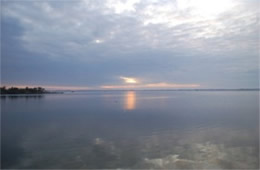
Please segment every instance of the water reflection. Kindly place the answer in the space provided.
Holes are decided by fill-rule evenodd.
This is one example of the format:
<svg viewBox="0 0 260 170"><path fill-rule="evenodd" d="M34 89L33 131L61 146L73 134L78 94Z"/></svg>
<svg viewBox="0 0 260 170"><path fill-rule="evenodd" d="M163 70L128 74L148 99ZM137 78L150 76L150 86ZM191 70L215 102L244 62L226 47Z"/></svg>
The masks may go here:
<svg viewBox="0 0 260 170"><path fill-rule="evenodd" d="M136 108L136 93L133 91L129 91L125 93L124 98L124 109L128 110L132 110Z"/></svg>
<svg viewBox="0 0 260 170"><path fill-rule="evenodd" d="M35 94L37 95L2 95L0 96L2 100L3 99L7 99L7 98L12 100L13 99L18 99L22 98L29 99L40 99L44 97L44 95L38 94L40 95Z"/></svg>
<svg viewBox="0 0 260 170"><path fill-rule="evenodd" d="M2 119L2 148L2 168L19 169L140 169L259 169L259 122L258 93L247 93L243 92L235 93L213 93L197 92L141 91L108 91L99 92L80 93L76 95L70 94L44 95L43 101L32 99L26 100L22 98L11 100L7 99L1 103ZM125 110L132 114L123 114Z"/></svg>

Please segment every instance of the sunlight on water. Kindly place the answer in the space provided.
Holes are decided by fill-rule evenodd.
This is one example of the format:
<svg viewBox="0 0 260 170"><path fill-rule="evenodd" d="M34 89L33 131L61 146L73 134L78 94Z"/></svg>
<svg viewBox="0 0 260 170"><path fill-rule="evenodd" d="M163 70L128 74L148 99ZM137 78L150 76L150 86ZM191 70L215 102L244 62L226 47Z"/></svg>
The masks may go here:
<svg viewBox="0 0 260 170"><path fill-rule="evenodd" d="M9 96L1 98L2 119L1 162L3 168L24 169L134 169L259 169L259 99L258 92L242 92L238 91L228 92L194 92L160 91L112 91L100 92L96 92L44 95L40 97L30 96ZM131 114L125 114L125 111L131 111Z"/></svg>
<svg viewBox="0 0 260 170"><path fill-rule="evenodd" d="M124 109L129 110L134 110L136 107L136 93L133 91L129 91L125 93L124 100Z"/></svg>

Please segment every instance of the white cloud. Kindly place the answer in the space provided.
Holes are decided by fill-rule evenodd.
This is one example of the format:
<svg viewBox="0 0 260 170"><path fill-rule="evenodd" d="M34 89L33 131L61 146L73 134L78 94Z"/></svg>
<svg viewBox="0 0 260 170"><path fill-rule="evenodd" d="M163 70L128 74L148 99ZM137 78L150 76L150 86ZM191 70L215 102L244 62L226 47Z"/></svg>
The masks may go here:
<svg viewBox="0 0 260 170"><path fill-rule="evenodd" d="M137 4L141 1L139 0L127 0L123 1L119 0L107 0L106 5L109 8L113 9L113 10L116 14L120 14L126 12L134 12L136 11L135 6Z"/></svg>
<svg viewBox="0 0 260 170"><path fill-rule="evenodd" d="M21 3L11 2L3 7L3 11L4 16L10 16L18 19L22 24L25 29L22 39L26 48L35 52L46 53L48 51L55 53L57 48L62 48L66 54L72 55L70 49L64 49L66 42L78 42L83 46L80 53L87 53L89 43L93 42L106 44L106 49L110 49L115 46L123 50L133 50L137 48L158 48L156 49L170 48L174 50L186 47L192 49L204 51L209 48L216 48L219 50L226 50L218 46L226 42L228 37L239 37L253 33L257 34L256 26L259 26L257 14L256 10L248 10L249 5L245 6L245 3L237 3L237 1L223 1L209 2L204 0L192 1L189 0L156 2L150 3L150 1L130 0L123 1L117 0L109 0L103 3L91 1L67 2L61 8L56 4L49 1L36 1L30 4L26 1ZM213 47L204 48L208 45L207 39L213 39L216 38L223 38L222 42L217 39ZM240 50L240 47L232 45L237 42L228 40L227 42L232 50ZM252 43L256 43L256 40L244 43L243 48L252 48ZM212 10L214 14L207 13ZM136 12L131 14L128 12ZM42 49L43 45L46 48Z"/></svg>

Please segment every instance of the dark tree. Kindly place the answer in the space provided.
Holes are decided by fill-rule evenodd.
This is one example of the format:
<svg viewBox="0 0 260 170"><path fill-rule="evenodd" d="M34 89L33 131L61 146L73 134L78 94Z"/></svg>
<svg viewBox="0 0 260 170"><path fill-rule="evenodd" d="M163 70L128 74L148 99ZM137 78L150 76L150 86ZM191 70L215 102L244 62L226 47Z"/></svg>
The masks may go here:
<svg viewBox="0 0 260 170"><path fill-rule="evenodd" d="M28 88L30 87L23 88L11 87L7 89L4 85L3 87L1 87L0 95L1 94L40 94L47 93L44 88L40 87Z"/></svg>

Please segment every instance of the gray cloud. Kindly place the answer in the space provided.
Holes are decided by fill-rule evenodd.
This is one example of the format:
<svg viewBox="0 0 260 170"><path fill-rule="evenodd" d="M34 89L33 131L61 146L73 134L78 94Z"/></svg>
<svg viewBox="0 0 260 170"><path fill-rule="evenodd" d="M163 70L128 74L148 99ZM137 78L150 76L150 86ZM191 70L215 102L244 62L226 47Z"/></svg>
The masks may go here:
<svg viewBox="0 0 260 170"><path fill-rule="evenodd" d="M127 76L136 77L148 83L164 82L173 83L195 83L200 84L204 87L234 88L241 87L258 87L259 59L259 15L257 7L258 1L220 1L220 3L230 2L217 11L212 10L210 4L202 5L195 4L190 1L170 1L166 0L142 1L128 1L112 0L102 1L98 0L92 1L25 1L2 1L2 84L31 84L89 86L98 86L106 84L120 84L119 76ZM206 1L198 0L197 3L207 3Z"/></svg>

